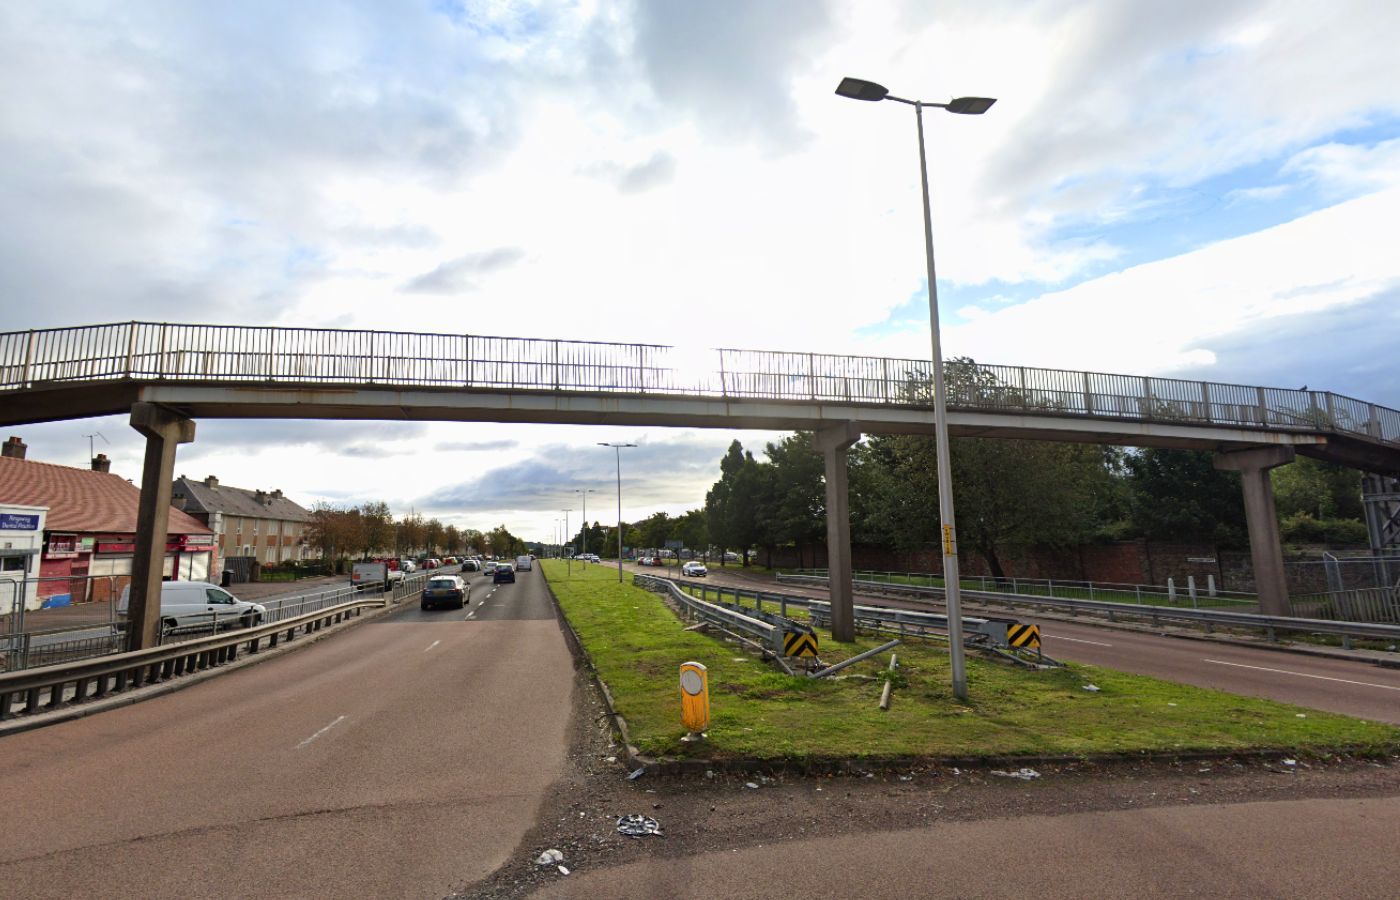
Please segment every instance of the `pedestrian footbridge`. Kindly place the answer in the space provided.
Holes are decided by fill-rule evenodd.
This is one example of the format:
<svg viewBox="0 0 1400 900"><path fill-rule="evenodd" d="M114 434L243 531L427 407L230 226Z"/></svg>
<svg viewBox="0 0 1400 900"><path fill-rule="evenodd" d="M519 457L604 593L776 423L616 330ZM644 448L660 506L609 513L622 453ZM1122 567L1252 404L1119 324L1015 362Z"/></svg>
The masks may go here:
<svg viewBox="0 0 1400 900"><path fill-rule="evenodd" d="M800 352L722 349L703 354L659 345L360 330L124 322L91 326L0 333L0 426L131 412L133 426L149 437L143 491L143 525L163 531L176 444L194 439L194 420L202 418L276 418L507 422L813 431L827 462L828 510L845 510L845 452L862 433L934 433L931 361ZM1287 609L1268 471L1301 453L1387 476L1400 475L1400 411L1335 393L1143 376L953 361L946 365L951 434L1213 450L1220 467L1242 472L1261 604L1267 613ZM834 628L850 608L849 573L840 577L848 539L845 522L831 523ZM154 578L159 582L160 558L153 558Z"/></svg>

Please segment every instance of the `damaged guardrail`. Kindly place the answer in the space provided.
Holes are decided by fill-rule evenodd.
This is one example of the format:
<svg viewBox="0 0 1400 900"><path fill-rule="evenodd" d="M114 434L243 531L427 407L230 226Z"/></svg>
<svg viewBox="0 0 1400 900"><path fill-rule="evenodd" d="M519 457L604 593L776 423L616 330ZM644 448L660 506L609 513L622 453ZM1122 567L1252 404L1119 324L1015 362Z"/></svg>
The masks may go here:
<svg viewBox="0 0 1400 900"><path fill-rule="evenodd" d="M1400 641L1400 625L1274 616L1250 613L1049 597L963 589L961 595L964 599L989 604L1025 605L1071 612L1105 613L1111 622L1120 616L1149 619L1154 625L1164 620L1188 622L1203 625L1208 634L1216 627L1242 627L1263 630L1270 641L1276 641L1278 630L1338 635L1347 649L1354 638ZM943 588L859 581L853 582L857 589L942 601ZM816 576L798 576L779 574L779 581L827 585L829 579Z"/></svg>
<svg viewBox="0 0 1400 900"><path fill-rule="evenodd" d="M717 626L739 637L747 636L746 640L766 655L771 654L781 668L793 675L784 658L795 656L815 657L818 647L816 634L810 626L758 608L750 609L737 604L724 603L721 596L714 601L694 597L686 589L696 590L699 586L678 583L670 579L637 573L633 577L633 584L658 593L666 593L689 613L706 622Z"/></svg>

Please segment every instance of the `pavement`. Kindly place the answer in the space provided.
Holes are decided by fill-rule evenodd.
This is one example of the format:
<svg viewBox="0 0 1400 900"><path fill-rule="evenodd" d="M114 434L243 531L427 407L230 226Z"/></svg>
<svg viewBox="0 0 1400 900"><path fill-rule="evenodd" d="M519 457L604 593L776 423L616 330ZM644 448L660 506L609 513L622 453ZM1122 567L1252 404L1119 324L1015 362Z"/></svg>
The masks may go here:
<svg viewBox="0 0 1400 900"><path fill-rule="evenodd" d="M1320 799L1123 810L1054 816L1034 815L721 849L682 857L665 856L571 875L530 894L538 898L767 898L784 895L817 898L1002 897L1076 898L1093 897L1204 897L1393 898L1400 879L1400 856L1394 852L1400 828L1400 797Z"/></svg>
<svg viewBox="0 0 1400 900"><path fill-rule="evenodd" d="M5 798L7 838L0 850L0 893L14 897L439 896L488 874L504 863L534 819L542 799L564 768L575 681L573 663L550 607L540 573L522 574L516 584L495 586L475 575L470 609L424 613L415 604L312 646L137 705L0 739L6 765L0 768L0 795Z"/></svg>
<svg viewBox="0 0 1400 900"><path fill-rule="evenodd" d="M1220 641L1197 640L1139 629L1128 630L1085 619L1074 622L1017 611L992 610L991 614L1040 624L1044 652L1055 659L1095 665L1244 695L1263 697L1297 705L1400 725L1400 669L1383 667L1362 659L1345 659L1293 653ZM825 591L777 583L770 577L711 568L708 583L778 590L789 594L825 596ZM860 601L874 605L929 609L929 603L856 593ZM664 574L664 570L630 567L633 572Z"/></svg>

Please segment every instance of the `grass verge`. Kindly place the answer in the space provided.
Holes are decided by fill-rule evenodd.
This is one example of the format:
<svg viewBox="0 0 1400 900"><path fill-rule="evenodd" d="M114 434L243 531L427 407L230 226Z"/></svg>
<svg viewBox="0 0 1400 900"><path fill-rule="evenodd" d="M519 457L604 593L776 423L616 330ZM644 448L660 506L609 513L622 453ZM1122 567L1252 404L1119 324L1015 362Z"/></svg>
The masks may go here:
<svg viewBox="0 0 1400 900"><path fill-rule="evenodd" d="M815 680L785 675L727 642L687 630L657 595L617 581L615 569L576 567L569 577L562 562L544 561L544 571L557 598L628 724L633 742L645 754L660 757L785 759L1089 755L1111 753L1281 750L1295 753L1392 752L1400 748L1400 728L1091 666L1072 665L1062 670L1032 672L969 655L970 702L964 706L951 695L946 649L914 640L898 647L900 677L890 711L877 710L882 681L852 678ZM704 744L682 744L677 666L688 660L703 662L709 670L712 724ZM885 638L861 638L855 645L838 645L821 629L822 657L829 664L884 642ZM889 660L885 655L852 666L848 672L878 679Z"/></svg>

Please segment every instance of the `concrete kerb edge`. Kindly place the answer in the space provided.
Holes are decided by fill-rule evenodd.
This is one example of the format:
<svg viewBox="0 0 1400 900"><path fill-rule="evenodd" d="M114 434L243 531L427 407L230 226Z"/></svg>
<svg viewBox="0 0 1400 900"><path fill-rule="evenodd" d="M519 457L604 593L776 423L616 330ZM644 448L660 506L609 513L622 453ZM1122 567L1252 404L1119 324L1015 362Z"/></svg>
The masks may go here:
<svg viewBox="0 0 1400 900"><path fill-rule="evenodd" d="M575 662L587 671L603 697L605 709L622 741L625 753L628 771L632 771L639 767L646 768L650 772L654 771L659 762L649 757L643 756L630 740L630 733L625 718L618 713L610 690L599 674L592 660L562 609L546 575L543 579L560 627ZM545 572L541 566L542 577Z"/></svg>
<svg viewBox="0 0 1400 900"><path fill-rule="evenodd" d="M645 756L632 744L625 719L617 712L612 695L564 613L546 577L544 581L567 645L578 664L586 668L604 698L605 707L623 741L629 772L641 766L649 775L664 776L703 775L706 771L729 774L859 775L875 771L895 772L921 768L958 768L976 771L1000 767L1035 765L1101 765L1126 763L1221 762L1236 760L1268 761L1289 758L1315 759L1329 756L1369 758L1376 755L1365 748L1343 747L1323 752L1280 749L1119 752L1081 755L958 757L905 756L895 757L811 757L801 760L751 758L666 760Z"/></svg>
<svg viewBox="0 0 1400 900"><path fill-rule="evenodd" d="M146 687L126 691L109 697L31 716L26 716L0 724L0 738L23 732L78 719L156 698L196 685L225 674L281 656L335 635L349 627L386 615L402 607L391 601L381 608L370 610L289 642L281 642L277 648L265 648L256 653L242 653L234 662Z"/></svg>

